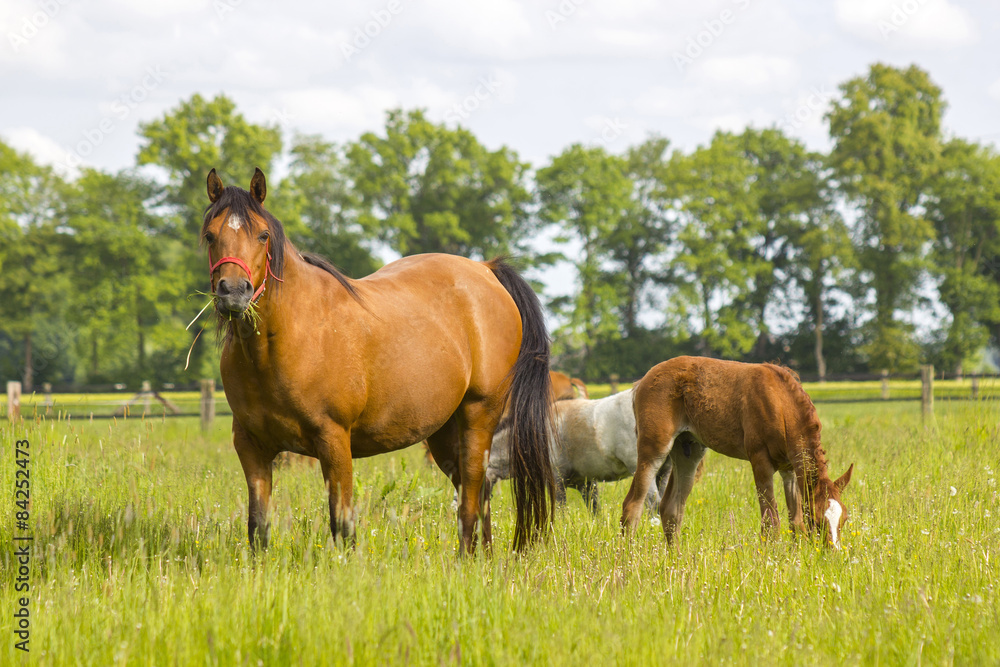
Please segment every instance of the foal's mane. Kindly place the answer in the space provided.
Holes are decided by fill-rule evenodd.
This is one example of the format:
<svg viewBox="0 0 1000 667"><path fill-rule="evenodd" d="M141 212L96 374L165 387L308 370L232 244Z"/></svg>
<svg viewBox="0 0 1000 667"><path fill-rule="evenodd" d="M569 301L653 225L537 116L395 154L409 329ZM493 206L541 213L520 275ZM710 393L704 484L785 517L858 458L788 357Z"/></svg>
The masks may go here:
<svg viewBox="0 0 1000 667"><path fill-rule="evenodd" d="M277 278L283 278L286 243L296 252L294 246L288 241L282 224L253 197L249 191L235 186L229 186L224 188L220 197L205 209L200 242L204 243L204 234L210 221L226 210L226 220L235 215L247 223L240 225L239 230L248 236L252 236L258 232L250 223L255 215L265 221L270 235L271 273ZM357 302L361 303L361 295L351 280L327 259L313 253L298 253L304 261L325 271L334 277ZM269 288L276 290L280 287L281 283L275 280L275 285Z"/></svg>
<svg viewBox="0 0 1000 667"><path fill-rule="evenodd" d="M821 444L821 423L814 405L802 386L799 376L794 370L782 365L767 362L764 366L770 369L784 382L797 409L799 420L800 436L804 439L811 462L815 469L814 473L819 479L828 478L828 464L824 450Z"/></svg>

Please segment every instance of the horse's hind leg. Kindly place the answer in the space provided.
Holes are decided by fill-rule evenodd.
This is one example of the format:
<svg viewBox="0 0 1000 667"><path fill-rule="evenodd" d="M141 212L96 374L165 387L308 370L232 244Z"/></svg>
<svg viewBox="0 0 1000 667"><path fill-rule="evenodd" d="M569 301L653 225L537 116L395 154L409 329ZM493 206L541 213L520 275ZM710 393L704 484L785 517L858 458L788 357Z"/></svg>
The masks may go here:
<svg viewBox="0 0 1000 667"><path fill-rule="evenodd" d="M272 487L272 466L274 455L264 451L254 443L234 419L233 430L235 447L245 474L248 488L248 538L252 549L267 548L269 541L270 517L270 506Z"/></svg>
<svg viewBox="0 0 1000 667"><path fill-rule="evenodd" d="M706 448L689 436L685 436L685 445L682 451L675 447L671 452L672 469L667 486L661 499L659 511L662 525L667 542L671 542L682 523L686 501L697 479L700 465L705 454Z"/></svg>
<svg viewBox="0 0 1000 667"><path fill-rule="evenodd" d="M345 544L354 545L356 517L352 502L353 494L353 463L350 446L350 433L337 424L331 424L316 441L316 452L320 462L328 494L331 532L335 541L340 536Z"/></svg>
<svg viewBox="0 0 1000 667"><path fill-rule="evenodd" d="M622 515L620 520L623 530L632 530L637 526L640 519L643 505L655 481L658 473L671 450L674 438L672 434L666 436L672 429L672 424L663 428L651 428L652 432L640 430L637 443L638 462L635 475L623 505Z"/></svg>
<svg viewBox="0 0 1000 667"><path fill-rule="evenodd" d="M493 433L500 416L500 410L490 407L490 402L485 400L463 404L458 411L458 473L460 477L459 494L459 513L460 549L462 553L473 554L477 542L476 530L477 523L481 520L484 547L489 547L492 538L489 508L489 486L484 490L489 451L492 445Z"/></svg>

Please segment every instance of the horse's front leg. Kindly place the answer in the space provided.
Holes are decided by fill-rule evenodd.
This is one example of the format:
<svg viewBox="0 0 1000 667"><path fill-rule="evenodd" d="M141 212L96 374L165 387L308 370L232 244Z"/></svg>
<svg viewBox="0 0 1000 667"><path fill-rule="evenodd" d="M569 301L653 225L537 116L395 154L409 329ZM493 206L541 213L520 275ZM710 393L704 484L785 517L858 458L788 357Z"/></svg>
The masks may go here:
<svg viewBox="0 0 1000 667"><path fill-rule="evenodd" d="M779 518L773 488L773 480L775 468L765 454L758 454L749 458L752 467L758 499L761 511L761 530L763 537L776 533L779 527Z"/></svg>
<svg viewBox="0 0 1000 667"><path fill-rule="evenodd" d="M353 493L353 463L351 453L349 431L337 425L332 425L325 429L316 444L316 452L321 464L329 500L331 533L335 541L340 536L346 545L354 545L356 516L352 503Z"/></svg>
<svg viewBox="0 0 1000 667"><path fill-rule="evenodd" d="M806 529L803 516L803 509L801 501L801 494L794 471L788 470L781 470L780 473L782 478L785 500L789 515L789 523L793 530L798 532L805 533Z"/></svg>
<svg viewBox="0 0 1000 667"><path fill-rule="evenodd" d="M234 435L234 446L238 455L246 478L248 489L248 537L251 548L256 551L258 547L266 549L269 541L270 517L270 505L272 489L272 466L274 454L263 451L249 436L238 423L234 421L233 431Z"/></svg>

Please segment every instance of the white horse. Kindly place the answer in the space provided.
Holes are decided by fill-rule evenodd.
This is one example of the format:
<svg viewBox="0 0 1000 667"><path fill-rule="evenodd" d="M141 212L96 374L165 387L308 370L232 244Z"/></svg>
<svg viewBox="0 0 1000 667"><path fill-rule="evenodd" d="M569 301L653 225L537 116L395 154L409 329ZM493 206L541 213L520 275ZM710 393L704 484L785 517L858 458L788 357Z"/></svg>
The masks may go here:
<svg viewBox="0 0 1000 667"><path fill-rule="evenodd" d="M552 423L553 433L550 442L553 469L557 480L557 500L565 502L565 487L578 489L594 514L598 511L597 482L616 481L634 475L637 465L636 422L633 410L633 391L629 390L597 400L575 399L560 400L552 404ZM490 485L510 476L509 456L506 430L498 430L493 439L486 476ZM647 495L647 503L651 509L656 509L673 465L669 457L658 473L656 485L652 485ZM681 438L681 446L674 449L677 456L691 455L690 444Z"/></svg>

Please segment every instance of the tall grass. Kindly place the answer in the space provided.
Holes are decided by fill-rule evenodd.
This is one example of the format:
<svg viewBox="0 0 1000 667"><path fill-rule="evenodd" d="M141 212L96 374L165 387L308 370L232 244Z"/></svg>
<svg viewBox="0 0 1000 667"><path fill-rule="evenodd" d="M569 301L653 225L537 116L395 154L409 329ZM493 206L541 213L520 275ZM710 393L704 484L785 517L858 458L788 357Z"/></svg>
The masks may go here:
<svg viewBox="0 0 1000 667"><path fill-rule="evenodd" d="M593 519L575 492L556 517L552 537L520 559L510 554L514 515L505 484L494 497L494 553L459 560L451 486L440 473L424 464L419 449L354 462L360 524L356 550L344 551L332 545L319 468L297 463L277 471L271 549L254 558L246 539L246 488L225 422L203 437L195 419L79 423L33 422L0 431L0 482L7 507L0 508L0 663L17 664L25 658L13 648L14 439L27 436L32 444L32 663L70 665L467 663L471 664L690 663L885 664L1000 663L998 569L998 404L939 401L935 426L921 426L918 404L821 405L825 442L835 475L856 461L855 477L843 496L850 515L841 553L786 536L763 544L758 537L759 514L748 464L709 453L705 475L693 491L677 544L666 546L659 528L646 521L631 541L619 536L618 519L628 480L601 486L602 511Z"/></svg>

